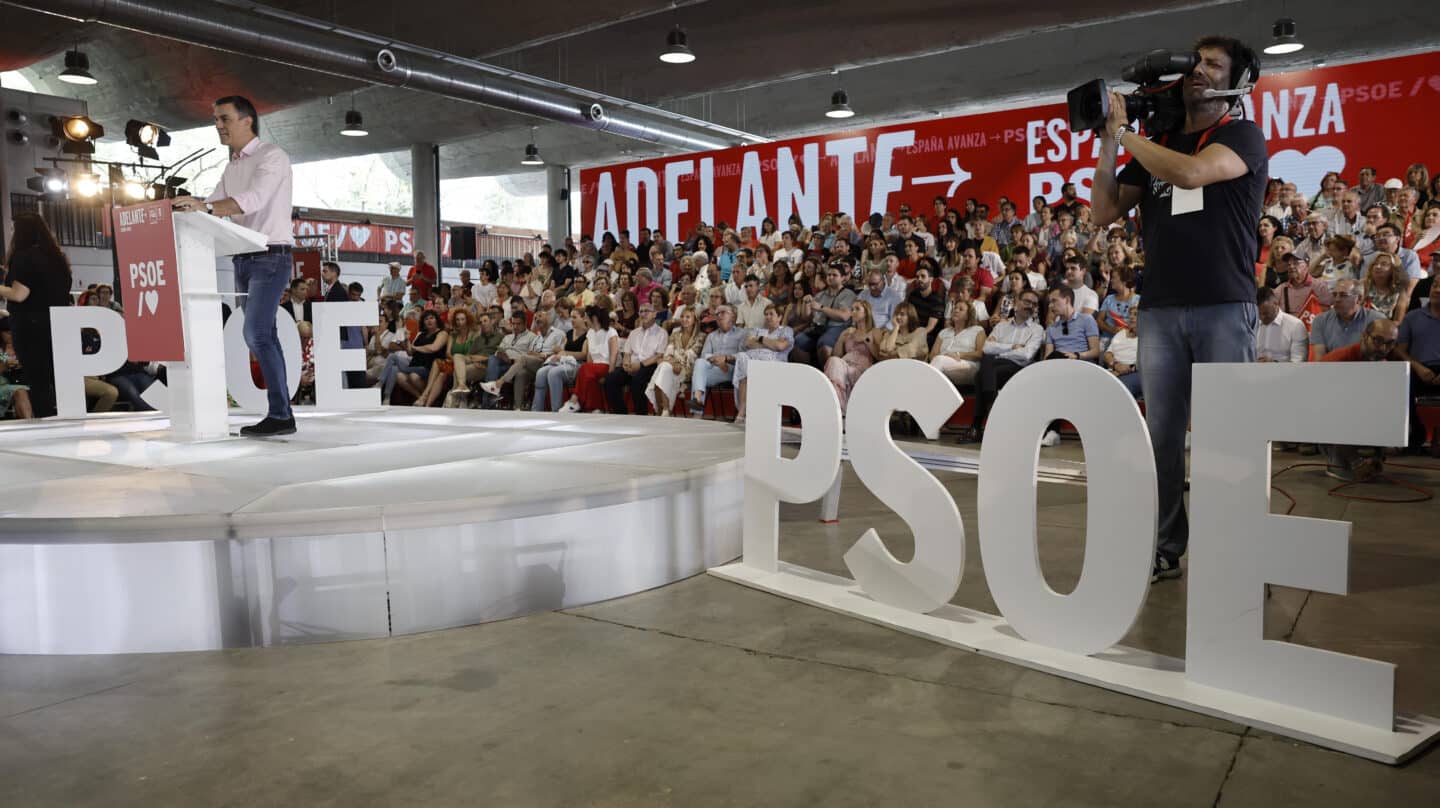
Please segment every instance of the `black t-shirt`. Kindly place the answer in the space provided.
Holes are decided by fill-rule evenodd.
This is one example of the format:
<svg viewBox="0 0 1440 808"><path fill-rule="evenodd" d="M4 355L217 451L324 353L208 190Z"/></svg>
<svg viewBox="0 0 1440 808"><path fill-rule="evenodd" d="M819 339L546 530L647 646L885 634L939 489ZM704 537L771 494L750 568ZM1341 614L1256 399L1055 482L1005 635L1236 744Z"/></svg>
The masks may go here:
<svg viewBox="0 0 1440 808"><path fill-rule="evenodd" d="M580 273L571 265L567 264L554 270L552 274L552 280L556 290L562 289L572 284L575 278Z"/></svg>
<svg viewBox="0 0 1440 808"><path fill-rule="evenodd" d="M930 294L924 296L917 290L911 292L906 301L915 308L920 322L913 327L924 328L931 317L939 321L936 328L944 326L946 300L945 296L932 290Z"/></svg>
<svg viewBox="0 0 1440 808"><path fill-rule="evenodd" d="M1144 192L1140 203L1146 259L1144 301L1146 307L1203 305L1234 302L1254 302L1256 294L1254 260L1258 250L1257 231L1268 174L1267 146L1260 128L1253 121L1235 120L1213 130L1204 146L1220 142L1235 152L1250 170L1243 176L1203 187L1203 210L1171 216L1172 185L1154 177L1134 158L1118 174L1119 183L1141 187ZM1195 153L1203 132L1171 134L1163 145L1185 154Z"/></svg>
<svg viewBox="0 0 1440 808"><path fill-rule="evenodd" d="M9 311L16 314L45 312L49 307L71 305L70 290L72 279L70 270L66 265L47 255L38 248L30 247L16 252L12 257L9 268L8 283L18 282L26 286L31 292L25 301L9 301Z"/></svg>

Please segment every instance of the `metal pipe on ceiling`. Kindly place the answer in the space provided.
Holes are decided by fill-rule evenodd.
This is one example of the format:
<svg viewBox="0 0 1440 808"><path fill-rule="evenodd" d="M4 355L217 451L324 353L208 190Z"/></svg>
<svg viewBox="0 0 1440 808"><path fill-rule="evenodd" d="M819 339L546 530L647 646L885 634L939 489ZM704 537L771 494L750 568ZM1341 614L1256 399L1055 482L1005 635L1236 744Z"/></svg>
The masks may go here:
<svg viewBox="0 0 1440 808"><path fill-rule="evenodd" d="M708 150L769 140L759 136L685 116L433 50L391 40L255 4L236 5L198 0L0 0L5 4L88 23L97 23L375 84L402 87L685 150Z"/></svg>

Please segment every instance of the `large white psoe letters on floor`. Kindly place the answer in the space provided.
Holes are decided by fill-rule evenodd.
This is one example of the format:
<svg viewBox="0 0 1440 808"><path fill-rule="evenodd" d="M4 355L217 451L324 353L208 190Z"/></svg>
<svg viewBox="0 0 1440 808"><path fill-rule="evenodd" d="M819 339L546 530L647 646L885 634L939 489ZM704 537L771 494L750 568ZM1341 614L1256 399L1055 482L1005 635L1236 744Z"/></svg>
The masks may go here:
<svg viewBox="0 0 1440 808"><path fill-rule="evenodd" d="M96 307L51 308L58 415L71 418L83 417L87 412L84 384L85 376L102 376L120 368L126 360L126 327L119 313ZM343 348L340 343L340 326L376 325L377 309L366 302L316 302L312 304L315 319L313 357L315 368L317 406L334 412L379 408L378 391L371 389L343 390L343 371L364 369L364 348ZM266 392L255 385L243 336L244 310L235 308L223 327L224 377L229 394L243 410L264 412L268 406ZM292 315L280 308L276 318L282 353L286 361L287 387L291 398L298 391L302 367L302 346ZM146 402L166 412L174 397L158 380L141 393ZM99 352L87 355L82 352L81 331L92 328L101 336Z"/></svg>
<svg viewBox="0 0 1440 808"><path fill-rule="evenodd" d="M1013 377L994 406L981 455L978 494L980 542L986 580L1003 617L948 604L963 574L964 527L952 497L889 439L889 412L908 410L931 436L961 400L939 371L915 360L880 362L861 376L852 394L843 437L858 478L902 518L915 535L915 554L907 564L893 557L872 528L844 556L854 580L778 561L778 502L811 502L825 494L839 475L842 437L838 397L824 376L809 366L753 363L749 382L743 559L709 571L717 577L1049 673L1256 727L1378 761L1401 763L1440 737L1440 719L1393 714L1393 665L1262 638L1265 583L1346 592L1349 524L1269 514L1270 440L1403 446L1407 432L1407 369L1404 364L1197 365L1194 384L1190 562L1188 576L1187 661L1115 644L1129 631L1150 588L1157 504L1154 459L1142 414L1120 382L1095 366L1076 362L1042 362ZM1066 596L1052 590L1041 573L1036 540L1036 473L1040 438L1053 418L1072 422L1085 438L1088 490L1085 558L1078 586ZM780 456L780 408L797 409L805 427L794 459Z"/></svg>

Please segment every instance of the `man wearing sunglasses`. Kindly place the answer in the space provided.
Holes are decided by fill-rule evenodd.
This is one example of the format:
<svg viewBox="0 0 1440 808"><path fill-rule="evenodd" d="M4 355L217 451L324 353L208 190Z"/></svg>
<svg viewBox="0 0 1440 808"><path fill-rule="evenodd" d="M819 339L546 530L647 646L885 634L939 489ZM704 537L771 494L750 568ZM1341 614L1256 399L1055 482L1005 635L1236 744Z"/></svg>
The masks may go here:
<svg viewBox="0 0 1440 808"><path fill-rule="evenodd" d="M1077 360L1095 362L1101 354L1100 331L1092 315L1076 310L1074 291L1067 286L1061 286L1049 291L1049 309L1054 320L1046 330L1044 350L1044 360ZM1058 430L1058 422L1051 422L1041 441L1042 446L1051 447L1059 445L1061 440Z"/></svg>

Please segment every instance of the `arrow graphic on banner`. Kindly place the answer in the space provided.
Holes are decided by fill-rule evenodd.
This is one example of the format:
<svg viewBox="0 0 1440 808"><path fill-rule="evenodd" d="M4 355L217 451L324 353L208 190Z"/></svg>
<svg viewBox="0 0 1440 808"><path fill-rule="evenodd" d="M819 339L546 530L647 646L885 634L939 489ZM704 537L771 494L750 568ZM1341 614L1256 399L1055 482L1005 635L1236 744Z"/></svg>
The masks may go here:
<svg viewBox="0 0 1440 808"><path fill-rule="evenodd" d="M950 164L952 173L948 174L914 178L910 180L912 186L927 184L950 183L945 195L949 197L954 195L958 188L973 177L971 173L962 168L957 157L951 157Z"/></svg>

